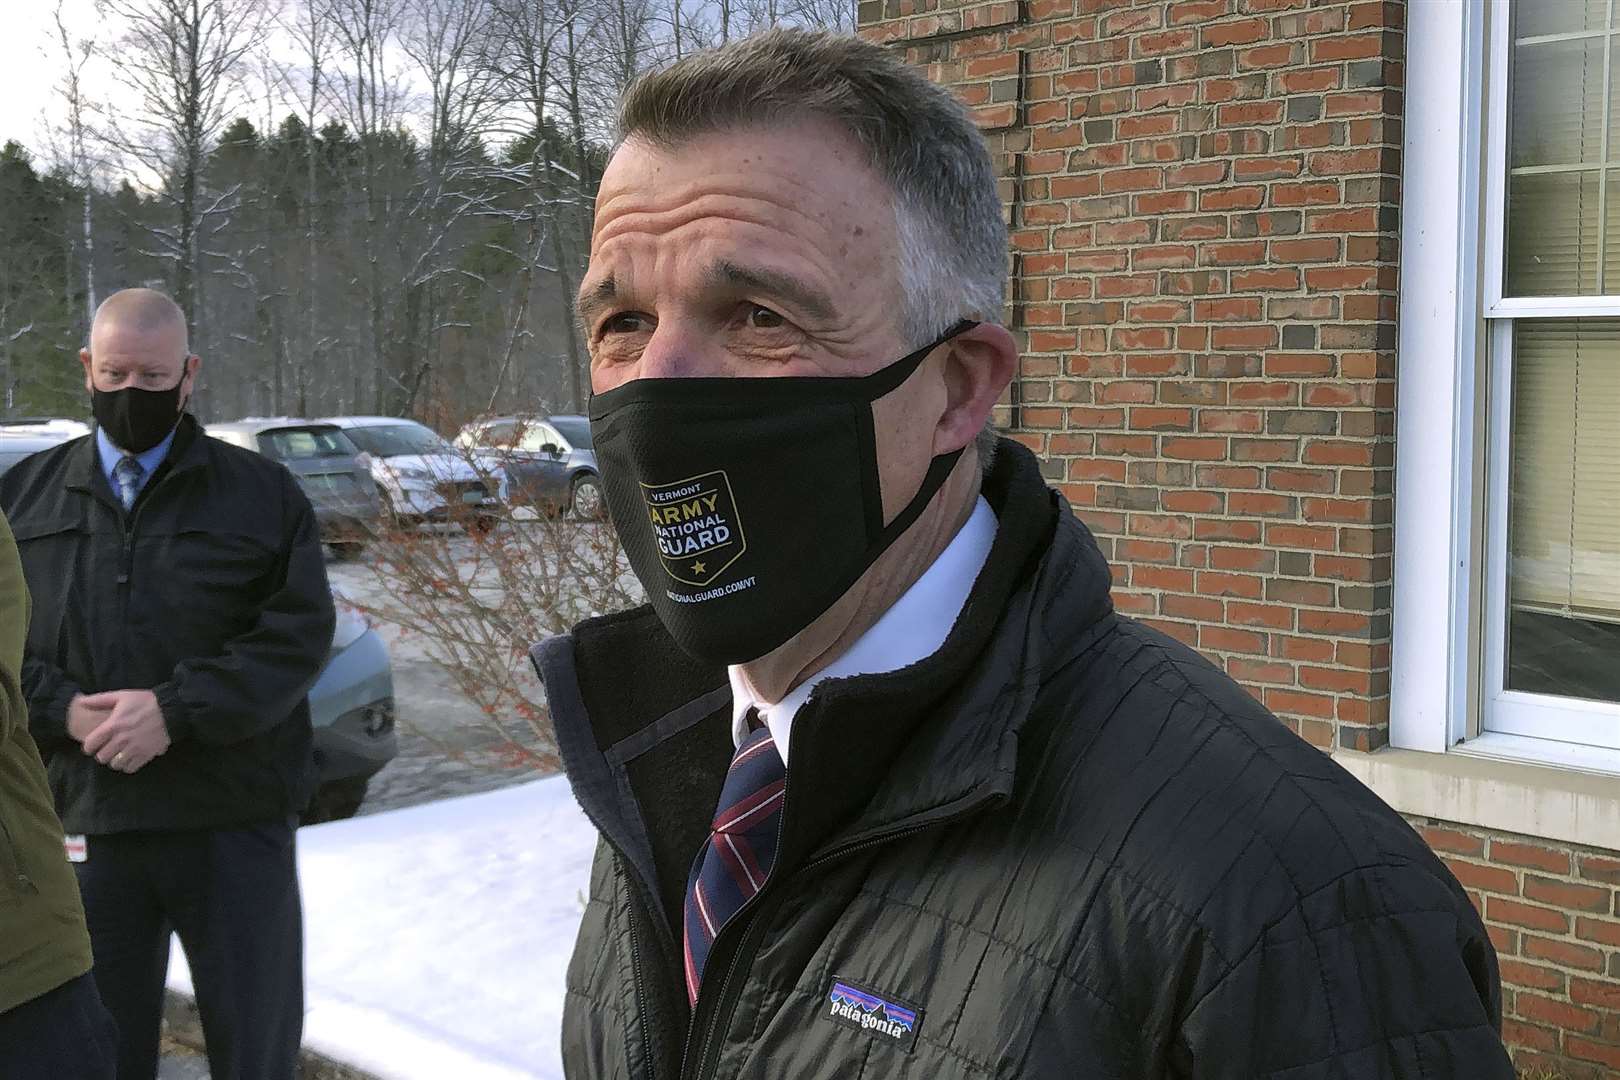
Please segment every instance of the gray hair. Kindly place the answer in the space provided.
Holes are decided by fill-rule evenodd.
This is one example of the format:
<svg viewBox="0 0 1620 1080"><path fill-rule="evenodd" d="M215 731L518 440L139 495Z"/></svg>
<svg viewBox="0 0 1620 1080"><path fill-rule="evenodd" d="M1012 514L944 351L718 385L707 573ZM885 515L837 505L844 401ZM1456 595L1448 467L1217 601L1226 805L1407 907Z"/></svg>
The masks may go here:
<svg viewBox="0 0 1620 1080"><path fill-rule="evenodd" d="M867 162L891 189L896 219L901 296L900 333L914 348L936 339L961 318L1000 323L1006 288L1008 238L993 165L985 141L962 103L889 51L851 35L796 29L773 29L720 47L692 54L664 69L641 76L627 89L618 113L619 141L637 138L668 149L707 133L814 118L827 120L846 132L866 155ZM987 469L995 441L982 434L977 442L982 465Z"/></svg>
<svg viewBox="0 0 1620 1080"><path fill-rule="evenodd" d="M618 115L619 139L639 138L667 148L707 133L819 117L839 126L864 150L869 165L890 184L895 206L902 294L902 333L916 348L934 339L962 317L999 323L1006 289L1007 234L993 166L985 142L964 107L950 94L886 50L854 36L798 29L774 29L687 57L664 69L642 76L626 91Z"/></svg>

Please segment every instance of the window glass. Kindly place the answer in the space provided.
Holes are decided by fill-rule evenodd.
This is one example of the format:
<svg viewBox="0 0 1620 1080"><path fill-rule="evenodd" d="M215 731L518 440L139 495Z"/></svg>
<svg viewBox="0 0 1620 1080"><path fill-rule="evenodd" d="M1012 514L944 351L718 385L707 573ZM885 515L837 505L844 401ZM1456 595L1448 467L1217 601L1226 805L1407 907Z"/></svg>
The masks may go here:
<svg viewBox="0 0 1620 1080"><path fill-rule="evenodd" d="M1620 319L1542 319L1515 323L1508 507L1508 689L1620 702Z"/></svg>
<svg viewBox="0 0 1620 1080"><path fill-rule="evenodd" d="M450 454L455 452L444 439L427 427L413 422L402 422L397 424L369 426L357 426L346 429L346 434L360 449L380 458L414 455Z"/></svg>
<svg viewBox="0 0 1620 1080"><path fill-rule="evenodd" d="M270 457L282 461L341 456L353 456L359 452L358 447L336 426L316 427L284 428L261 431L258 438L261 452Z"/></svg>

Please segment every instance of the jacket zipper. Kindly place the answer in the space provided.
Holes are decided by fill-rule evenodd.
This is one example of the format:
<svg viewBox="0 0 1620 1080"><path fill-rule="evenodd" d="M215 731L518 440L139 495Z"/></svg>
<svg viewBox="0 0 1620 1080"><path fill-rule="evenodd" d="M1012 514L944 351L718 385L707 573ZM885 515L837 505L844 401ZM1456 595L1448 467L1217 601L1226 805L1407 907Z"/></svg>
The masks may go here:
<svg viewBox="0 0 1620 1080"><path fill-rule="evenodd" d="M718 1065L718 1049L710 1062L710 1050L718 1046L717 1036L734 1010L740 994L740 984L734 984L734 978L744 956L755 952L769 928L767 911L779 905L785 893L783 888L777 888L769 899L775 904L769 909L761 905L756 908L720 985L718 1002L704 1035L692 1080L700 1080L713 1074ZM793 876L796 880L826 865L867 849L897 841L928 829L962 819L979 810L990 797L979 797L955 810L906 827L851 843L812 860L797 870ZM686 1076L686 1062L682 1061L682 1076Z"/></svg>
<svg viewBox="0 0 1620 1080"><path fill-rule="evenodd" d="M657 1056L648 1034L647 1007L644 975L637 929L634 925L635 915L633 908L627 908L627 920L629 924L630 951L638 1026L647 1063L646 1074L647 1080L657 1080ZM615 868L620 879L628 885L628 876L618 856L615 856Z"/></svg>

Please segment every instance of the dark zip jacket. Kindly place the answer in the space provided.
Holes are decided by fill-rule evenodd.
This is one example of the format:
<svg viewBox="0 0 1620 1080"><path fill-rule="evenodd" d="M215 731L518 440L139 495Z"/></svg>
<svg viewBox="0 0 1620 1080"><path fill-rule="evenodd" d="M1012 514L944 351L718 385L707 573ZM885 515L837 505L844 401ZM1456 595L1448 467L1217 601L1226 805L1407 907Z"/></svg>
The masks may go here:
<svg viewBox="0 0 1620 1080"><path fill-rule="evenodd" d="M34 604L22 674L31 731L46 759L56 805L68 832L91 834L150 829L196 829L288 819L306 804L315 779L307 695L330 651L335 615L313 510L290 472L277 462L210 438L189 415L183 417L172 447L127 514L107 483L92 434L29 457L0 477L0 508L10 518ZM148 688L156 694L173 746L133 775L117 772L86 756L66 732L66 711L74 694Z"/></svg>
<svg viewBox="0 0 1620 1080"><path fill-rule="evenodd" d="M647 609L590 621L535 650L574 793L603 836L567 984L562 1053L570 1080L790 1080L973 1077L1127 1080L1157 1078L1510 1080L1513 1073L1499 1038L1500 994L1494 950L1460 886L1403 820L1326 756L1297 738L1221 672L1180 644L1112 611L1108 568L1090 535L1042 480L1032 454L1006 441L984 493L998 514L998 537L963 612L938 653L900 672L822 682L794 723L779 854L764 889L715 940L695 1013L686 1006L678 962L681 895L733 750L726 674L685 659Z"/></svg>

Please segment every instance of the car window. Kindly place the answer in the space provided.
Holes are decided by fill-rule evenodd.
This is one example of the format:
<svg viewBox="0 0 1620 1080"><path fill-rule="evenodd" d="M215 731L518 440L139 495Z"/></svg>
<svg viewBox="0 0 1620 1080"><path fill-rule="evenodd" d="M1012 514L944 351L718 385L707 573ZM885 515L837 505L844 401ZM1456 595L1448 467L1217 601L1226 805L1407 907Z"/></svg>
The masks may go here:
<svg viewBox="0 0 1620 1080"><path fill-rule="evenodd" d="M32 451L25 452L11 451L0 451L0 474L2 474L12 466L16 464L32 453Z"/></svg>
<svg viewBox="0 0 1620 1080"><path fill-rule="evenodd" d="M518 432L518 422L514 420L488 422L475 436L474 441L476 445L503 448L511 447Z"/></svg>
<svg viewBox="0 0 1620 1080"><path fill-rule="evenodd" d="M589 423L584 417L552 417L550 422L562 436L568 446L578 450L592 450L592 445Z"/></svg>
<svg viewBox="0 0 1620 1080"><path fill-rule="evenodd" d="M336 426L267 429L259 433L260 451L270 458L283 461L342 456L351 457L359 452L358 447Z"/></svg>
<svg viewBox="0 0 1620 1080"><path fill-rule="evenodd" d="M360 449L380 458L408 455L453 454L454 450L444 439L422 424L403 422L396 424L351 427L346 429L346 434Z"/></svg>
<svg viewBox="0 0 1620 1080"><path fill-rule="evenodd" d="M529 425L521 441L520 448L524 450L537 452L541 450L548 444L562 446L562 440L556 431L544 423L535 422Z"/></svg>

